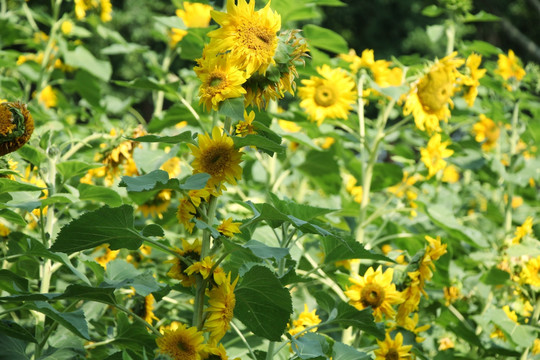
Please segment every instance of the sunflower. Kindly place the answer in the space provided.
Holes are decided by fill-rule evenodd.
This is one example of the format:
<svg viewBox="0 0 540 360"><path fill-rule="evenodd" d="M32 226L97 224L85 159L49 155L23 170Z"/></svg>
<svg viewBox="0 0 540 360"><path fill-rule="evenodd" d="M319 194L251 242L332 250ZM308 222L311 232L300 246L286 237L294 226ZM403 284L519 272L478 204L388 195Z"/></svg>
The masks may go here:
<svg viewBox="0 0 540 360"><path fill-rule="evenodd" d="M189 28L205 28L209 26L211 19L211 12L213 9L211 5L204 4L200 3L193 3L184 1L183 4L184 9L180 9L176 10L176 15L181 18L185 26Z"/></svg>
<svg viewBox="0 0 540 360"><path fill-rule="evenodd" d="M479 69L480 64L482 59L480 55L473 53L467 58L466 62L466 66L469 71L469 75L464 77L461 83L467 87L464 97L465 100L470 107L473 106L475 100L478 94L478 86L480 85L479 80L486 74L486 69Z"/></svg>
<svg viewBox="0 0 540 360"><path fill-rule="evenodd" d="M444 287L443 290L444 297L445 301L445 305L448 306L461 298L461 292L459 288L455 286L451 286L449 287Z"/></svg>
<svg viewBox="0 0 540 360"><path fill-rule="evenodd" d="M195 67L194 70L202 83L199 89L199 102L204 108L208 109L218 110L220 103L227 99L240 97L247 92L242 86L246 81L247 77L245 72L241 70L229 60L229 56L217 55L207 55L208 47L205 47L202 58L197 60L198 66Z"/></svg>
<svg viewBox="0 0 540 360"><path fill-rule="evenodd" d="M253 122L255 118L255 111L251 111L248 115L247 111L244 111L244 120L239 122L236 126L236 130L235 132L237 136L241 136L241 137L245 136L249 134L255 134L256 132L254 129Z"/></svg>
<svg viewBox="0 0 540 360"><path fill-rule="evenodd" d="M322 321L317 314L316 316L316 308L310 312L307 304L304 304L304 311L298 315L298 319L293 321L293 328L289 329L289 334L293 336L303 331L307 328L311 327L320 323ZM313 332L317 332L317 327L310 329L309 331Z"/></svg>
<svg viewBox="0 0 540 360"><path fill-rule="evenodd" d="M183 259L176 257L172 260L166 261L169 263L173 263L173 265L169 271L167 272L167 276L181 281L182 285L185 287L189 287L195 284L196 281L195 276L188 275L185 271L191 264L193 262L199 261L200 257L202 244L200 240L198 239L191 243L182 238L182 249L175 249L176 252L183 257ZM186 263L184 259L191 261L190 263Z"/></svg>
<svg viewBox="0 0 540 360"><path fill-rule="evenodd" d="M195 223L191 221L195 216L197 214L197 210L188 196L181 199L177 211L176 215L178 220L190 234L192 233L195 225Z"/></svg>
<svg viewBox="0 0 540 360"><path fill-rule="evenodd" d="M371 267L366 271L363 277L352 277L348 279L354 284L346 289L345 294L351 300L348 302L359 310L371 307L376 321L381 321L383 313L390 318L395 317L395 311L391 305L402 303L404 300L401 293L396 290L395 284L392 283L393 273L394 269L388 268L383 274L381 265L376 271Z"/></svg>
<svg viewBox="0 0 540 360"><path fill-rule="evenodd" d="M202 359L205 360L227 360L229 359L226 353L226 350L222 344L219 344L219 346L206 346L202 353Z"/></svg>
<svg viewBox="0 0 540 360"><path fill-rule="evenodd" d="M153 216L157 216L159 219L163 219L163 213L166 212L170 204L172 191L168 189L164 189L166 190L161 190L151 199L138 207L145 217Z"/></svg>
<svg viewBox="0 0 540 360"><path fill-rule="evenodd" d="M352 109L352 105L356 100L357 94L354 81L346 72L339 68L333 69L326 64L321 67L317 67L317 71L321 77L317 77L313 76L309 79L302 80L303 87L299 88L298 94L302 100L300 106L305 108L311 120L316 122L320 125L326 118L337 119L347 119L349 111Z"/></svg>
<svg viewBox="0 0 540 360"><path fill-rule="evenodd" d="M507 56L503 54L498 54L497 70L496 68L495 73L503 77L504 80L507 80L511 78L514 78L519 81L526 75L526 73L520 64L520 60L510 48Z"/></svg>
<svg viewBox="0 0 540 360"><path fill-rule="evenodd" d="M454 151L446 148L450 143L450 141L441 142L441 136L439 133L435 133L429 140L426 148L420 148L421 158L422 162L424 163L428 170L428 179L430 178L445 168L447 164L444 159L452 155Z"/></svg>
<svg viewBox="0 0 540 360"><path fill-rule="evenodd" d="M523 279L524 279L525 283L536 287L540 287L540 256L535 258L528 261L523 269L521 274Z"/></svg>
<svg viewBox="0 0 540 360"><path fill-rule="evenodd" d="M0 102L0 156L3 156L20 148L30 139L34 129L34 122L32 117L26 106L19 102Z"/></svg>
<svg viewBox="0 0 540 360"><path fill-rule="evenodd" d="M160 167L160 169L166 171L171 179L179 176L181 172L181 159L176 156L173 157L165 161Z"/></svg>
<svg viewBox="0 0 540 360"><path fill-rule="evenodd" d="M242 223L238 222L233 222L231 217L227 219L223 220L223 221L217 228L217 229L220 233L221 234L227 237L233 237L235 233L240 233L239 225Z"/></svg>
<svg viewBox="0 0 540 360"><path fill-rule="evenodd" d="M211 271L215 263L212 258L213 257L207 256L205 258L200 261L195 262L187 268L184 272L190 276L194 273L196 273L200 274L203 278L204 279L208 278L211 274Z"/></svg>
<svg viewBox="0 0 540 360"><path fill-rule="evenodd" d="M269 65L275 63L274 56L278 43L277 33L281 27L281 17L270 8L270 2L262 9L255 11L255 1L238 0L238 4L235 4L235 0L227 0L227 13L211 11L212 18L222 27L207 34L211 39L210 46L213 52L219 54L228 53L233 64L246 71L248 76L256 72L264 74Z"/></svg>
<svg viewBox="0 0 540 360"><path fill-rule="evenodd" d="M413 345L403 345L403 337L401 333L397 333L393 340L387 331L386 336L384 341L377 340L380 349L373 351L376 356L375 360L393 360L410 359L411 357L410 351Z"/></svg>
<svg viewBox="0 0 540 360"><path fill-rule="evenodd" d="M517 227L515 232L515 236L512 240L513 245L514 244L518 244L526 235L532 234L533 217L529 216L525 220L522 225Z"/></svg>
<svg viewBox="0 0 540 360"><path fill-rule="evenodd" d="M138 295L133 312L138 315L151 325L154 320L159 320L155 315L153 311L154 309L155 297L151 294L144 297Z"/></svg>
<svg viewBox="0 0 540 360"><path fill-rule="evenodd" d="M488 118L483 114L479 115L480 120L473 125L472 131L475 136L475 140L478 142L482 142L482 150L486 151L486 152L494 148L496 144L500 134L500 129L495 123L492 119Z"/></svg>
<svg viewBox="0 0 540 360"><path fill-rule="evenodd" d="M242 152L235 148L232 138L217 127L213 127L212 137L207 133L198 135L198 147L192 144L188 144L195 158L192 164L194 174L201 173L208 173L211 177L208 181L207 186L216 186L223 182L227 182L236 186L236 180L240 180L242 175L242 169L240 166Z"/></svg>
<svg viewBox="0 0 540 360"><path fill-rule="evenodd" d="M209 344L217 344L223 337L230 327L230 322L234 315L234 310L236 303L236 298L234 292L235 287L238 281L238 276L231 284L231 276L229 272L226 280L219 286L213 287L208 293L209 298L208 302L208 306L206 310L206 320L204 324L204 329L210 333Z"/></svg>
<svg viewBox="0 0 540 360"><path fill-rule="evenodd" d="M413 114L416 126L421 130L430 133L441 131L439 124L440 120L447 121L450 116L449 106L453 107L453 103L451 98L456 90L457 80L459 73L457 68L463 64L464 60L455 58L458 53L454 52L448 56L436 62L424 76L413 86L406 98L403 111L405 115Z"/></svg>
<svg viewBox="0 0 540 360"><path fill-rule="evenodd" d="M160 352L169 356L175 360L202 360L201 353L204 349L204 337L202 333L198 331L196 327L187 328L186 324L180 324L176 330L165 330L163 336L156 339L156 342L160 350Z"/></svg>
<svg viewBox="0 0 540 360"><path fill-rule="evenodd" d="M105 253L95 258L94 260L106 269L107 267L108 262L109 262L115 259L118 255L120 251L121 250L112 250L110 249L108 244L104 244L99 246L94 249L94 252L104 249Z"/></svg>

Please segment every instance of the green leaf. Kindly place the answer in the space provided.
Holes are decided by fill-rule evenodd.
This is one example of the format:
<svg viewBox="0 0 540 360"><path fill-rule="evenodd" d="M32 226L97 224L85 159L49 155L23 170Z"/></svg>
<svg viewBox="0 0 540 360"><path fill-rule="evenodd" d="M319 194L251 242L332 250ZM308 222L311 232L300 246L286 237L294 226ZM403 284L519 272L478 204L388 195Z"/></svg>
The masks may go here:
<svg viewBox="0 0 540 360"><path fill-rule="evenodd" d="M199 173L190 176L185 179L184 183L180 185L180 189L187 190L196 190L203 189L206 185L209 179L210 179L210 175L206 173Z"/></svg>
<svg viewBox="0 0 540 360"><path fill-rule="evenodd" d="M170 126L173 126L184 120L189 121L195 121L196 119L193 114L185 105L181 104L175 104L157 116L153 118L148 125L148 132L157 132L161 130Z"/></svg>
<svg viewBox="0 0 540 360"><path fill-rule="evenodd" d="M251 250L252 253L258 257L264 259L273 258L278 261L283 258L289 254L289 249L285 248L275 247L271 247L256 240L251 240L242 246Z"/></svg>
<svg viewBox="0 0 540 360"><path fill-rule="evenodd" d="M24 191L40 191L44 189L40 187L25 183L21 183L16 181L5 178L0 178L0 194L5 193L17 192Z"/></svg>
<svg viewBox="0 0 540 360"><path fill-rule="evenodd" d="M335 342L332 349L332 360L370 360L371 356L363 352L360 352L354 348L340 342Z"/></svg>
<svg viewBox="0 0 540 360"><path fill-rule="evenodd" d="M34 302L27 302L25 306L31 309L42 313L54 320L75 334L87 340L91 340L88 333L88 327L83 310L81 309L71 312L59 312L48 303L43 301L36 301Z"/></svg>
<svg viewBox="0 0 540 360"><path fill-rule="evenodd" d="M220 104L219 109L219 113L230 118L235 121L244 120L244 97L239 97L235 98L230 98L225 100Z"/></svg>
<svg viewBox="0 0 540 360"><path fill-rule="evenodd" d="M275 142L266 137L259 135L253 134L249 134L244 137L240 137L234 136L233 139L236 148L240 148L246 146L254 146L258 149L270 154L276 153L280 154L284 153L286 148Z"/></svg>
<svg viewBox="0 0 540 360"><path fill-rule="evenodd" d="M43 163L46 159L47 157L43 150L39 148L36 148L27 144L21 148L16 152L24 159L28 161L29 161L32 165L40 167L38 166Z"/></svg>
<svg viewBox="0 0 540 360"><path fill-rule="evenodd" d="M115 345L123 349L129 350L134 352L138 355L136 359L143 359L143 353L153 354L155 347L155 336L151 335L145 327L136 322L130 323L126 314L119 312L117 316L116 330L116 334L114 342Z"/></svg>
<svg viewBox="0 0 540 360"><path fill-rule="evenodd" d="M191 131L186 131L174 136L169 136L147 135L135 138L128 138L131 140L139 142L156 142L170 144L176 144L188 142L191 143L196 143L193 139Z"/></svg>
<svg viewBox="0 0 540 360"><path fill-rule="evenodd" d="M510 278L510 274L507 272L499 269L495 267L492 267L486 272L482 275L481 280L483 282L488 285L503 285L507 283L507 282Z"/></svg>
<svg viewBox="0 0 540 360"><path fill-rule="evenodd" d="M432 4L433 5L429 5L422 10L422 15L430 17L436 17L442 14L443 12L443 10L436 5Z"/></svg>
<svg viewBox="0 0 540 360"><path fill-rule="evenodd" d="M68 82L68 85L72 84L74 88L90 105L100 108L100 104L102 97L102 92L103 88L100 80L88 72L82 69L77 71L73 82Z"/></svg>
<svg viewBox="0 0 540 360"><path fill-rule="evenodd" d="M138 44L132 43L118 43L116 44L112 44L100 50L101 54L106 55L111 55L128 54L138 52L144 52L148 50L147 47Z"/></svg>
<svg viewBox="0 0 540 360"><path fill-rule="evenodd" d="M519 346L526 347L530 346L534 341L536 337L535 334L535 328L531 326L521 325L511 320L506 314L503 310L491 308L486 313L486 318L488 319L500 328L513 342Z"/></svg>
<svg viewBox="0 0 540 360"><path fill-rule="evenodd" d="M110 79L112 72L112 68L111 64L107 61L101 60L96 59L92 53L82 46L77 46L74 51L67 51L64 55L65 63L76 68L80 68L85 70L96 77L104 81L108 81Z"/></svg>
<svg viewBox="0 0 540 360"><path fill-rule="evenodd" d="M291 347L297 356L301 359L311 359L318 358L327 359L326 355L330 348L327 339L323 336L312 332L308 332L303 335L297 338L291 338Z"/></svg>
<svg viewBox="0 0 540 360"><path fill-rule="evenodd" d="M500 21L500 17L496 16L497 15L490 14L482 10L476 14L472 14L468 13L465 17L463 21L466 23L469 22L493 22Z"/></svg>
<svg viewBox="0 0 540 360"><path fill-rule="evenodd" d="M321 216L326 215L335 211L336 210L325 208L321 208L299 203L288 199L281 200L274 193L269 193L272 203L277 209L284 213L289 214L295 217L303 220L308 221L317 217Z"/></svg>
<svg viewBox="0 0 540 360"><path fill-rule="evenodd" d="M85 201L94 201L103 203L112 207L116 207L122 205L122 199L120 195L113 189L102 186L80 183L77 188L79 192L79 199Z"/></svg>
<svg viewBox="0 0 540 360"><path fill-rule="evenodd" d="M426 32L428 36L432 43L436 43L440 40L444 33L445 29L446 28L442 25L432 25L427 27Z"/></svg>
<svg viewBox="0 0 540 360"><path fill-rule="evenodd" d="M324 237L321 242L325 255L324 263L332 263L338 261L352 259L368 259L393 262L391 259L381 254L377 254L369 250L366 250L362 244L354 240L355 239L345 240L334 237Z"/></svg>
<svg viewBox="0 0 540 360"><path fill-rule="evenodd" d="M163 170L156 170L144 175L133 177L127 176L123 176L119 186L127 188L127 191L137 192L154 189L157 183L165 184L169 181L169 176L167 172Z"/></svg>
<svg viewBox="0 0 540 360"><path fill-rule="evenodd" d="M88 286L76 284L72 284L67 287L63 294L60 295L59 298L64 298L85 300L98 302L107 304L112 305L116 305L116 299L114 293L116 287L98 287Z"/></svg>
<svg viewBox="0 0 540 360"><path fill-rule="evenodd" d="M242 281L237 287L235 291L236 299L236 306L234 311L235 316L251 331L255 334L272 341L280 341L282 335L286 329L292 310L292 301L288 290L282 286L279 280L272 271L263 266L256 265L244 274Z"/></svg>
<svg viewBox="0 0 540 360"><path fill-rule="evenodd" d="M143 236L150 236L163 237L165 234L163 228L157 224L149 224L143 228L142 232Z"/></svg>
<svg viewBox="0 0 540 360"><path fill-rule="evenodd" d="M9 209L0 209L0 217L4 218L4 219L8 220L8 222L15 225L26 226L26 222L23 217L18 214L15 212Z"/></svg>
<svg viewBox="0 0 540 360"><path fill-rule="evenodd" d="M16 294L25 293L29 291L29 283L27 279L16 274L6 269L0 269L0 290L4 290L11 294Z"/></svg>
<svg viewBox="0 0 540 360"><path fill-rule="evenodd" d="M180 17L176 16L167 16L169 17L163 16L154 16L154 19L159 23L167 27L171 28L186 29L186 26Z"/></svg>
<svg viewBox="0 0 540 360"><path fill-rule="evenodd" d="M339 167L337 161L331 152L311 150L306 155L305 162L298 167L300 171L309 176L312 181L325 192L328 194L337 194L342 185L342 180L339 171Z"/></svg>
<svg viewBox="0 0 540 360"><path fill-rule="evenodd" d="M108 263L105 275L105 280L99 287L113 287L118 288L131 287L135 288L136 292L142 296L146 296L152 292L159 290L166 285L158 283L153 276L151 271L144 272L135 268L133 265L122 259L117 259Z"/></svg>
<svg viewBox="0 0 540 360"><path fill-rule="evenodd" d="M77 202L77 200L73 195L64 193L59 193L46 197L48 198L42 199L40 200L41 206L42 207L48 206L54 204L68 204Z"/></svg>
<svg viewBox="0 0 540 360"><path fill-rule="evenodd" d="M0 322L0 332L9 336L15 338L29 342L37 343L37 341L33 335L27 330L21 326L16 323L12 321L2 319ZM1 360L1 354L0 357Z"/></svg>
<svg viewBox="0 0 540 360"><path fill-rule="evenodd" d="M163 84L157 80L153 78L138 78L128 82L126 81L112 81L117 85L125 87L138 89L151 90L163 91L167 93L175 93L178 87L178 83Z"/></svg>
<svg viewBox="0 0 540 360"><path fill-rule="evenodd" d="M70 254L82 250L94 248L102 244L108 243L111 250L124 248L132 250L136 250L141 246L143 239L134 228L133 209L130 205L124 205L120 207L114 208L105 207L92 212L85 213L75 220L64 226L60 231L54 244L50 249L52 251L64 252Z"/></svg>
<svg viewBox="0 0 540 360"><path fill-rule="evenodd" d="M56 167L58 171L66 180L76 176L82 175L87 173L91 169L97 168L103 166L103 164L92 164L80 161L75 160L71 160L56 164Z"/></svg>
<svg viewBox="0 0 540 360"><path fill-rule="evenodd" d="M377 325L374 320L371 307L360 311L354 307L346 303L340 302L337 307L338 313L337 317L331 322L336 322L345 327L352 326L376 337L382 341L385 337L385 332L382 324Z"/></svg>
<svg viewBox="0 0 540 360"><path fill-rule="evenodd" d="M34 358L26 354L26 350L28 343L14 337L4 335L0 333L0 349L2 349L0 352L0 360L30 360Z"/></svg>
<svg viewBox="0 0 540 360"><path fill-rule="evenodd" d="M461 225L456 218L455 218L451 208L443 205L425 205L420 202L416 203L422 204L428 217L438 226L439 226L446 230L450 235L459 240L462 240L476 247L487 247L488 244L483 234L479 230Z"/></svg>
<svg viewBox="0 0 540 360"><path fill-rule="evenodd" d="M331 30L312 24L308 24L303 27L303 34L306 39L310 45L315 47L321 49L329 51L340 54L344 54L348 53L349 48L347 42L342 36L335 32Z"/></svg>

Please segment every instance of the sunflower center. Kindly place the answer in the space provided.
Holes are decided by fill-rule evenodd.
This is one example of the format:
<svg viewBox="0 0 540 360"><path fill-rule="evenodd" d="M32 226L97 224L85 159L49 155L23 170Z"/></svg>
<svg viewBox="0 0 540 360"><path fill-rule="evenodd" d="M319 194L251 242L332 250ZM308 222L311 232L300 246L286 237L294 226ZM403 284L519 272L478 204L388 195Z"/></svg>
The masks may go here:
<svg viewBox="0 0 540 360"><path fill-rule="evenodd" d="M175 357L175 359L193 359L195 354L196 354L194 346L190 344L188 339L180 338L182 339L178 339L178 341L176 345L179 351L180 349L180 354L176 354L181 356L179 357Z"/></svg>
<svg viewBox="0 0 540 360"><path fill-rule="evenodd" d="M425 110L434 112L438 111L449 102L452 91L453 84L450 73L442 69L430 72L424 79L423 77L418 86L418 96Z"/></svg>
<svg viewBox="0 0 540 360"><path fill-rule="evenodd" d="M317 87L315 91L314 100L319 106L328 107L336 103L337 97L333 88L329 86L323 85L321 85Z"/></svg>
<svg viewBox="0 0 540 360"><path fill-rule="evenodd" d="M380 285L376 284L368 284L361 290L361 300L360 300L365 307L370 306L375 309L379 307L383 302L385 298L385 291Z"/></svg>
<svg viewBox="0 0 540 360"><path fill-rule="evenodd" d="M188 250L188 251L182 254L182 256L186 259L192 260L195 261L199 261L200 259L200 252L195 251L191 250ZM182 271L183 271L188 268L191 264L191 263L188 264L182 260L179 259L179 262L181 266Z"/></svg>
<svg viewBox="0 0 540 360"><path fill-rule="evenodd" d="M397 350L391 347L385 356L385 360L399 360L400 358L400 356Z"/></svg>
<svg viewBox="0 0 540 360"><path fill-rule="evenodd" d="M200 162L201 164L201 169L212 176L221 175L228 166L229 166L230 162L230 148L225 144L216 144L207 149L201 156Z"/></svg>
<svg viewBox="0 0 540 360"><path fill-rule="evenodd" d="M240 25L238 30L238 34L240 42L246 47L252 50L259 51L270 51L272 48L272 44L275 37L276 37L274 33L269 29L254 23L245 22Z"/></svg>
<svg viewBox="0 0 540 360"><path fill-rule="evenodd" d="M209 87L218 89L222 87L224 83L225 78L224 74L223 74L219 72L213 72L210 77L208 81L208 85Z"/></svg>
<svg viewBox="0 0 540 360"><path fill-rule="evenodd" d="M16 128L16 124L13 120L14 118L12 113L6 105L0 104L0 136L5 136L9 134Z"/></svg>

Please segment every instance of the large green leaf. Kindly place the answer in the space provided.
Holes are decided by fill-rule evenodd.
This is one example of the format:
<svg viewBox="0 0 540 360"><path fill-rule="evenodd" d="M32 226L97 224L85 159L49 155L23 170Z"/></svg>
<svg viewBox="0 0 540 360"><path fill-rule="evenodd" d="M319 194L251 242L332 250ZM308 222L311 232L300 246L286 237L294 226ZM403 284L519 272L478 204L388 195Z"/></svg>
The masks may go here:
<svg viewBox="0 0 540 360"><path fill-rule="evenodd" d="M237 287L235 291L236 299L236 306L234 310L235 316L251 331L255 334L272 341L279 341L287 326L292 310L292 301L288 290L282 286L279 280L270 269L260 265L256 265L244 274L242 281Z"/></svg>
<svg viewBox="0 0 540 360"><path fill-rule="evenodd" d="M384 255L378 254L364 248L364 246L352 239L346 240L335 237L324 237L321 242L325 255L325 263L332 263L338 261L352 259L368 259L393 262L392 260Z"/></svg>
<svg viewBox="0 0 540 360"><path fill-rule="evenodd" d="M313 182L325 192L329 194L338 194L342 185L342 180L339 171L339 167L337 161L330 151L320 151L312 150L306 154L305 162L298 167L298 169L308 176Z"/></svg>
<svg viewBox="0 0 540 360"><path fill-rule="evenodd" d="M16 294L28 292L29 288L29 283L27 279L16 274L9 270L5 269L0 269L0 290L4 290L11 294Z"/></svg>
<svg viewBox="0 0 540 360"><path fill-rule="evenodd" d="M126 81L114 81L115 84L126 87L131 88L141 89L162 91L171 93L175 92L178 86L178 83L166 84L161 84L158 80L151 78L138 78L128 82Z"/></svg>
<svg viewBox="0 0 540 360"><path fill-rule="evenodd" d="M26 350L28 343L21 340L20 339L2 334L0 334L0 360L30 360L34 358L26 354Z"/></svg>
<svg viewBox="0 0 540 360"><path fill-rule="evenodd" d="M306 39L310 45L320 49L327 50L338 54L343 53L348 53L349 49L346 40L342 36L335 32L331 30L312 24L308 24L303 27L303 34Z"/></svg>
<svg viewBox="0 0 540 360"><path fill-rule="evenodd" d="M285 152L285 147L284 147L268 138L260 135L249 134L244 137L232 137L236 148L240 148L246 146L255 146L259 150L264 151L270 154L276 153L281 154Z"/></svg>
<svg viewBox="0 0 540 360"><path fill-rule="evenodd" d="M122 259L117 259L108 263L105 275L105 280L99 287L112 287L116 288L127 287L133 287L137 293L143 296L146 296L152 292L162 289L165 285L158 283L153 276L151 271L144 272L135 268L133 265Z"/></svg>
<svg viewBox="0 0 540 360"><path fill-rule="evenodd" d="M75 334L87 340L90 340L88 331L88 327L83 310L79 309L72 312L61 312L52 307L49 303L42 301L37 301L33 302L28 302L24 305L28 308L42 313L54 320Z"/></svg>
<svg viewBox="0 0 540 360"><path fill-rule="evenodd" d="M50 249L51 251L64 252L70 254L82 250L94 248L102 244L108 243L110 248L114 250L124 248L132 250L136 250L141 246L144 239L134 228L133 209L130 205L125 205L115 208L104 207L92 212L85 213L75 220L64 226L60 231L55 242Z"/></svg>
<svg viewBox="0 0 540 360"><path fill-rule="evenodd" d="M9 336L15 338L30 342L37 343L37 341L33 335L29 331L18 324L12 321L4 320L0 320L0 332Z"/></svg>
<svg viewBox="0 0 540 360"><path fill-rule="evenodd" d="M221 103L218 112L223 115L231 118L232 120L237 121L244 120L244 97L233 98L227 99Z"/></svg>
<svg viewBox="0 0 540 360"><path fill-rule="evenodd" d="M169 179L168 173L162 170L156 170L144 175L135 177L123 176L119 185L127 188L128 192L139 192L164 189L181 190L188 190L201 189L205 187L210 175L205 173L200 173L189 176L180 181L177 178Z"/></svg>
<svg viewBox="0 0 540 360"><path fill-rule="evenodd" d="M145 327L138 323L130 323L128 317L123 313L118 313L117 317L116 334L114 344L123 349L133 352L137 359L144 359L143 353L152 354L155 348L155 337L149 333Z"/></svg>
<svg viewBox="0 0 540 360"><path fill-rule="evenodd" d="M0 217L1 217L9 221L10 223L15 225L26 226L26 222L22 216L11 210L6 208L7 209L0 209Z"/></svg>
<svg viewBox="0 0 540 360"><path fill-rule="evenodd" d="M371 356L363 352L360 352L354 348L340 342L335 342L333 346L332 359L335 360L370 360Z"/></svg>
<svg viewBox="0 0 540 360"><path fill-rule="evenodd" d="M83 69L87 71L91 74L100 79L107 82L110 78L112 73L112 68L111 64L107 61L101 60L96 59L92 53L82 46L78 46L72 51L67 51L64 55L65 60L66 64L74 67Z"/></svg>
<svg viewBox="0 0 540 360"><path fill-rule="evenodd" d="M112 207L116 207L122 205L122 199L120 195L114 190L110 188L102 186L80 183L77 188L79 192L79 199L86 201L95 201L103 203Z"/></svg>
<svg viewBox="0 0 540 360"><path fill-rule="evenodd" d="M285 248L277 247L271 247L267 245L256 240L251 240L242 246L250 250L253 254L262 259L275 258L273 259L279 260L283 258L289 254L289 249Z"/></svg>
<svg viewBox="0 0 540 360"><path fill-rule="evenodd" d="M331 321L336 322L345 327L352 326L355 328L362 330L376 337L381 340L385 338L385 333L383 324L377 325L374 320L371 307L360 311L354 307L346 303L340 302L337 307L338 313L336 318Z"/></svg>
<svg viewBox="0 0 540 360"><path fill-rule="evenodd" d="M0 194L3 193L7 193L25 191L39 191L43 190L43 188L29 184L25 183L21 183L16 181L5 178L0 178Z"/></svg>
<svg viewBox="0 0 540 360"><path fill-rule="evenodd" d="M336 210L325 208L321 208L308 205L304 204L300 204L294 201L287 199L282 200L278 198L274 193L269 193L273 205L279 210L284 213L289 214L297 218L302 220L309 221L319 216L325 215L335 211Z"/></svg>
<svg viewBox="0 0 540 360"><path fill-rule="evenodd" d="M82 175L89 171L88 170L103 166L103 164L95 164L74 160L62 162L56 165L58 172L65 178L63 179L68 179L72 177Z"/></svg>
<svg viewBox="0 0 540 360"><path fill-rule="evenodd" d="M147 135L131 139L130 140L141 142L156 142L170 144L175 144L188 142L195 143L193 139L191 131L186 131L177 135L169 136Z"/></svg>
<svg viewBox="0 0 540 360"><path fill-rule="evenodd" d="M297 356L301 359L327 359L326 354L329 352L330 348L327 338L321 335L309 332L297 338L291 338L291 347Z"/></svg>

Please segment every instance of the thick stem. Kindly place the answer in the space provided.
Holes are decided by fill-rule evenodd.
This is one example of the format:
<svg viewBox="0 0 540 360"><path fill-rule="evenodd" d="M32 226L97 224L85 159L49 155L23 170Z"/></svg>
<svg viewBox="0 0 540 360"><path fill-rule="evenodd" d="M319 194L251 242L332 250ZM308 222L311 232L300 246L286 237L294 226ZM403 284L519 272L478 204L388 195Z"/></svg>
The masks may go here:
<svg viewBox="0 0 540 360"><path fill-rule="evenodd" d="M446 55L449 55L454 51L455 41L456 30L455 25L453 21L450 21L447 26L446 29L447 42L446 47Z"/></svg>

